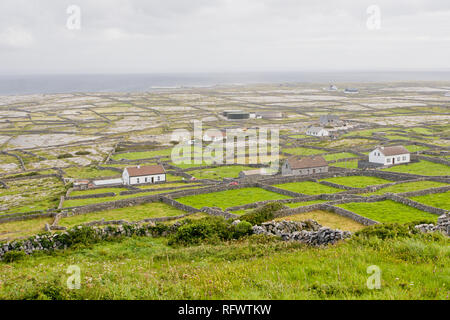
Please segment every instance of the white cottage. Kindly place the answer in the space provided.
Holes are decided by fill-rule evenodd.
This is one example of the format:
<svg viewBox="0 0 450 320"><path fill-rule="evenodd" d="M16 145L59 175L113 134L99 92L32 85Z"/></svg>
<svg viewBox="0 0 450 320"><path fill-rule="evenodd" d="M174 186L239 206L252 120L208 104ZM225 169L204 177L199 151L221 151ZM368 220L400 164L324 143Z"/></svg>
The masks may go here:
<svg viewBox="0 0 450 320"><path fill-rule="evenodd" d="M306 131L306 133L307 135L320 137L325 136L329 136L330 132L322 127L309 127Z"/></svg>
<svg viewBox="0 0 450 320"><path fill-rule="evenodd" d="M166 174L164 169L162 165L152 165L150 166L141 166L131 167L125 168L122 175L123 183L126 185L130 185L151 183L155 183L162 182L166 181Z"/></svg>
<svg viewBox="0 0 450 320"><path fill-rule="evenodd" d="M385 147L381 146L376 148L376 149L369 153L369 162L374 163L385 165L390 165L406 163L410 162L410 153L407 149L402 146L397 146Z"/></svg>

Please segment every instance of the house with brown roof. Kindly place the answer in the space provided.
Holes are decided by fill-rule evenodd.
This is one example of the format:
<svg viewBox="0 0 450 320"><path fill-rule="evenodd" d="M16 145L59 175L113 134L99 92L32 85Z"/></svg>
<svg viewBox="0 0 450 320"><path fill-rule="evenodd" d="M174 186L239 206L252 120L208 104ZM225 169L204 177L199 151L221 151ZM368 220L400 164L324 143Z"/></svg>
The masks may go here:
<svg viewBox="0 0 450 320"><path fill-rule="evenodd" d="M402 146L390 146L388 147L380 146L376 148L376 149L369 153L369 162L384 165L390 165L406 163L410 163L410 153L407 149Z"/></svg>
<svg viewBox="0 0 450 320"><path fill-rule="evenodd" d="M328 172L328 164L325 159L321 156L311 156L313 157L308 157L300 159L292 158L287 159L283 164L281 170L283 175L310 175L312 174Z"/></svg>
<svg viewBox="0 0 450 320"><path fill-rule="evenodd" d="M128 167L124 169L122 176L123 183L126 185L131 185L142 184L166 182L166 173L164 168L162 165L158 165L142 166L139 165L134 167Z"/></svg>

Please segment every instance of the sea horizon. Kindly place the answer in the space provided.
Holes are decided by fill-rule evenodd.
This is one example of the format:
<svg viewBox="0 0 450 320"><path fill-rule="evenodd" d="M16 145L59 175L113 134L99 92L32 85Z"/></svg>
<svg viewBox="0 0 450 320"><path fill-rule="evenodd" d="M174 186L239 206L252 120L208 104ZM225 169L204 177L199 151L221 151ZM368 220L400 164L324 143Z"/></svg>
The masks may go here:
<svg viewBox="0 0 450 320"><path fill-rule="evenodd" d="M114 73L108 74L104 73L80 74L69 73L65 74L6 74L0 75L0 95L56 94L60 93L117 92L131 93L136 92L150 92L155 90L211 87L225 85L244 85L273 83L277 84L302 83L336 83L343 82L354 83L382 82L445 81L450 81L450 71L443 71L309 71L299 72L295 71L289 72L233 72L165 73Z"/></svg>

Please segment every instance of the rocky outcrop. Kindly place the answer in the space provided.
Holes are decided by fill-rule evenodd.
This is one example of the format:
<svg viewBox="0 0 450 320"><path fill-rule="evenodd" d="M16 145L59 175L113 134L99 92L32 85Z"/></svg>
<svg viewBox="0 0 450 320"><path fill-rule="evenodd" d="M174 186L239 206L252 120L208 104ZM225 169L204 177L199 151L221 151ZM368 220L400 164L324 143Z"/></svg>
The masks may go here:
<svg viewBox="0 0 450 320"><path fill-rule="evenodd" d="M256 234L262 234L282 237L281 238L286 241L298 241L314 246L333 244L340 240L351 237L351 233L347 231L334 230L327 227L323 227L314 220L307 220L302 222L290 221L272 221L264 223L259 226L254 226L252 231Z"/></svg>
<svg viewBox="0 0 450 320"><path fill-rule="evenodd" d="M436 225L430 224L424 224L416 225L415 228L424 233L440 231L441 232L448 236L450 236L450 214L447 213L442 215L438 218L437 223Z"/></svg>

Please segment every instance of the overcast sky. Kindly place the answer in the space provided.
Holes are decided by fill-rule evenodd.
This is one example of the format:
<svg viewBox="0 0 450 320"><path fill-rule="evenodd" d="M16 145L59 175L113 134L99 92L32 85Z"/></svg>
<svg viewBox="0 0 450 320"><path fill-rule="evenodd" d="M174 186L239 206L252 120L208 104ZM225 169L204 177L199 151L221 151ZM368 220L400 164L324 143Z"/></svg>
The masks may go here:
<svg viewBox="0 0 450 320"><path fill-rule="evenodd" d="M0 0L0 73L110 73L264 71L397 70L450 70L450 0L251 0L6 0ZM80 30L67 29L67 7L77 5L81 10ZM378 5L380 12L380 28L376 30L376 15L366 12L369 5Z"/></svg>

